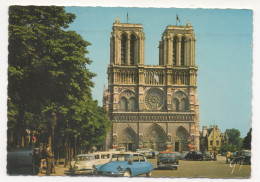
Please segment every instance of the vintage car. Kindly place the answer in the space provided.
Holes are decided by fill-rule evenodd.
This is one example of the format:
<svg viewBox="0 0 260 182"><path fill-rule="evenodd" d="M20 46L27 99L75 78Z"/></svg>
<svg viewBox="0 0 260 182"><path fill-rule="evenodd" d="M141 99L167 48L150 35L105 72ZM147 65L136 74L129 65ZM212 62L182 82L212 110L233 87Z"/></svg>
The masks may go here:
<svg viewBox="0 0 260 182"><path fill-rule="evenodd" d="M203 154L199 151L191 151L186 155L185 159L188 160L197 160L195 161L200 160L202 161L203 159Z"/></svg>
<svg viewBox="0 0 260 182"><path fill-rule="evenodd" d="M143 154L147 157L149 156L150 152L153 152L153 149L147 148L143 148L141 149L137 149L137 151L135 152Z"/></svg>
<svg viewBox="0 0 260 182"><path fill-rule="evenodd" d="M179 166L179 162L178 158L175 154L174 152L168 151L163 151L162 153L161 151L157 159L157 165L158 169L165 168L169 168L177 170L178 166Z"/></svg>
<svg viewBox="0 0 260 182"><path fill-rule="evenodd" d="M189 152L187 151L182 151L182 152L179 157L179 160L184 160L186 156Z"/></svg>
<svg viewBox="0 0 260 182"><path fill-rule="evenodd" d="M94 157L94 161L91 167L92 173L93 171L93 165L96 165L108 163L111 160L112 154L119 153L119 151L110 151L108 152L97 152L88 154L89 155L92 155ZM72 162L71 161L71 165L73 165L72 169L74 172L74 174L79 174L83 172L83 170L80 171L76 169L77 164L76 166L75 164L79 158L80 157L87 155L87 154L84 154L78 156L76 161Z"/></svg>
<svg viewBox="0 0 260 182"><path fill-rule="evenodd" d="M95 174L106 176L128 176L126 177L137 176L142 174L146 174L146 176L150 176L152 175L153 165L149 162L147 162L146 157L142 154L138 153L134 153L126 152L125 153L113 154L110 162L106 164L102 165L95 165L94 168Z"/></svg>
<svg viewBox="0 0 260 182"><path fill-rule="evenodd" d="M234 152L231 152L230 157L230 161L231 161L237 157L238 151Z"/></svg>
<svg viewBox="0 0 260 182"><path fill-rule="evenodd" d="M203 160L208 160L206 161L214 160L214 157L210 152L206 151L207 152L203 152Z"/></svg>
<svg viewBox="0 0 260 182"><path fill-rule="evenodd" d="M7 174L12 175L37 175L35 172L34 151L33 153L33 150L28 149L18 149L16 150L7 152Z"/></svg>
<svg viewBox="0 0 260 182"><path fill-rule="evenodd" d="M240 164L251 165L251 151L247 150L243 150L245 151L240 151L236 153L236 156L238 157L235 157L232 161L231 159L231 164Z"/></svg>
<svg viewBox="0 0 260 182"><path fill-rule="evenodd" d="M74 164L73 170L74 174L79 174L86 173L93 174L93 165L95 165L95 158L93 154L80 154L82 155L78 155Z"/></svg>
<svg viewBox="0 0 260 182"><path fill-rule="evenodd" d="M174 153L178 160L179 158L180 160L181 154L180 152L174 152Z"/></svg>

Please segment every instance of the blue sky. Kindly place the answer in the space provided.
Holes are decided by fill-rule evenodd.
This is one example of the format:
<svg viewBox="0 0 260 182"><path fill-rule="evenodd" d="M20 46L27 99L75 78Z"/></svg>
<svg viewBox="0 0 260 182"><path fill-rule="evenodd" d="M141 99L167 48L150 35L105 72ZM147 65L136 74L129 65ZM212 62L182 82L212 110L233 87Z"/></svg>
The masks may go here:
<svg viewBox="0 0 260 182"><path fill-rule="evenodd" d="M251 127L251 115L252 83L251 79L252 75L252 34L253 30L252 19L252 10L214 9L187 9L165 8L113 8L91 7L66 7L67 12L75 13L77 17L70 27L71 30L75 30L79 34L92 45L88 47L89 53L87 56L94 61L88 68L98 76L93 79L95 83L95 88L93 88L93 98L99 101L100 106L102 104L103 90L104 83L107 87L107 69L110 59L110 35L113 23L118 15L121 23L126 23L126 16L128 11L129 19L129 23L142 23L146 38L145 41L145 64L154 65L158 65L159 59L159 54L158 45L162 34L167 25L176 25L176 15L177 13L181 21L181 25L186 25L188 19L194 28L194 32L196 37L195 58L195 63L199 68L197 81L198 85L198 96L200 107L200 128L204 125L218 125L223 132L228 128L235 128L240 130L242 138L244 137Z"/></svg>

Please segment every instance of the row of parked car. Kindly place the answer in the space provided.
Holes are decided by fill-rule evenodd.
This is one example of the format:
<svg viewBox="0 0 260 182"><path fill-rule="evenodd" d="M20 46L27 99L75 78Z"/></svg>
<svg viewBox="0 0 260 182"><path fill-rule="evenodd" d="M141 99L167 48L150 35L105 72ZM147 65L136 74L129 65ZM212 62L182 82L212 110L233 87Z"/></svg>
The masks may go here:
<svg viewBox="0 0 260 182"><path fill-rule="evenodd" d="M78 155L75 161L71 162L70 169L73 170L74 174L79 174L83 173L96 174L104 176L135 176L143 174L146 174L146 176L152 176L153 165L149 162L147 160L144 154L134 152L112 151L109 152L100 152L85 154Z"/></svg>
<svg viewBox="0 0 260 182"><path fill-rule="evenodd" d="M247 150L243 150L241 151L231 152L230 159L230 163L233 164L237 163L242 164L251 165L251 151Z"/></svg>
<svg viewBox="0 0 260 182"><path fill-rule="evenodd" d="M120 151L98 152L88 154L84 154L78 155L75 161L71 162L70 169L76 174L86 173L93 174L109 176L135 176L143 174L146 174L146 176L152 176L153 167L152 163L148 162L146 158L157 158L157 165L158 169L168 168L177 170L179 165L179 160L213 160L214 158L212 154L208 152L203 153L199 151L181 152L183 153L168 151L169 150L158 152L150 150L146 151L139 150L136 152L126 152L122 150ZM243 154L248 154L247 152Z"/></svg>
<svg viewBox="0 0 260 182"><path fill-rule="evenodd" d="M103 175L118 176L135 176L143 174L146 174L146 176L152 176L153 165L147 161L147 158L157 158L157 165L158 169L169 168L177 170L179 165L179 160L184 159L188 151L181 154L177 152L168 151L164 151L160 152L149 150L139 150L136 152L126 152L123 150L118 151L98 152L87 154L82 154L77 156L76 160L71 162L70 166L70 170L71 170L76 174L86 173L93 174Z"/></svg>

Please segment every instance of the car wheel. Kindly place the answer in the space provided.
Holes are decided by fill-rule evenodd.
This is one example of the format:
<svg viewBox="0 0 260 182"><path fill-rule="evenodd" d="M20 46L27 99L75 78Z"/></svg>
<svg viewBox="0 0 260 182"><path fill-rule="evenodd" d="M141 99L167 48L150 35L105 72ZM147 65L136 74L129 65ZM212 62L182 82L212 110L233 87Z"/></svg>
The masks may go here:
<svg viewBox="0 0 260 182"><path fill-rule="evenodd" d="M152 176L152 172L150 172L146 173L147 178L148 177L151 177Z"/></svg>
<svg viewBox="0 0 260 182"><path fill-rule="evenodd" d="M127 169L124 174L124 176L129 177L131 177L131 171L128 169Z"/></svg>

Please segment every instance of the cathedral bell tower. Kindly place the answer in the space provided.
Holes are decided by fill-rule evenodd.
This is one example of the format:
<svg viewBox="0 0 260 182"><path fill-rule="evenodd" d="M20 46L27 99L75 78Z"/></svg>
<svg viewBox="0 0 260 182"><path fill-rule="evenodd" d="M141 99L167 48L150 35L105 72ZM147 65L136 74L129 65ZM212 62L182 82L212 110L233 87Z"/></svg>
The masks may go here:
<svg viewBox="0 0 260 182"><path fill-rule="evenodd" d="M162 39L159 43L159 65L172 66L181 66L186 67L195 66L195 36L193 32L193 27L191 26L189 21L188 21L186 26L174 26L170 25L166 27L165 31L163 33Z"/></svg>
<svg viewBox="0 0 260 182"><path fill-rule="evenodd" d="M118 17L113 25L113 32L111 33L110 42L110 65L124 65L122 66L144 65L144 39L145 39L142 26L141 24L136 24L120 23Z"/></svg>

